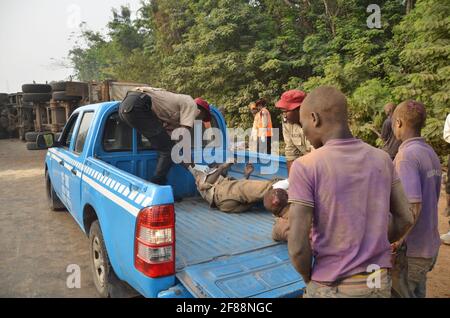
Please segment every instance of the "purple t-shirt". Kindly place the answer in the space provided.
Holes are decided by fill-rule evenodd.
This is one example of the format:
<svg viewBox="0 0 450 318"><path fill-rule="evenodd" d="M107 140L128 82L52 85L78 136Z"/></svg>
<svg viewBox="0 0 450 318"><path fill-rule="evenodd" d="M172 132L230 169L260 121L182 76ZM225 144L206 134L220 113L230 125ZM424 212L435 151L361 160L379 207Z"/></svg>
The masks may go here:
<svg viewBox="0 0 450 318"><path fill-rule="evenodd" d="M289 178L289 201L314 208L312 232L311 236L313 253L315 260L312 270L312 280L322 282L333 282L339 279L370 270L367 266L375 264L383 268L390 268L390 245L388 239L388 227L391 186L399 180L396 176L392 161L387 153L371 146L354 137L350 139L334 139L329 141L322 147L296 160L293 164Z"/></svg>
<svg viewBox="0 0 450 318"><path fill-rule="evenodd" d="M406 239L407 249L407 256L412 257L432 258L436 256L440 245L440 239L438 229L438 202L440 193L441 179L441 165L438 157L432 148L425 142L424 138L419 137L417 138L410 138L402 143L396 156L394 162L396 171L401 181L406 194L411 203L421 203L422 207L418 220Z"/></svg>

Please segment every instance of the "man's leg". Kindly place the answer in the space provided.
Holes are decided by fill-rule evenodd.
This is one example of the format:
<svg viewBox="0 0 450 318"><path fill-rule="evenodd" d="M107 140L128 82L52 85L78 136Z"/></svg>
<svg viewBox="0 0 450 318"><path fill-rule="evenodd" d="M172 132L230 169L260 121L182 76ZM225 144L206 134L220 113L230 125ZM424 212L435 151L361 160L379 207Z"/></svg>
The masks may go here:
<svg viewBox="0 0 450 318"><path fill-rule="evenodd" d="M215 185L215 205L221 210L225 212L242 212L251 208L254 203L262 202L264 195L272 186L275 181L242 180L235 180L225 179Z"/></svg>
<svg viewBox="0 0 450 318"><path fill-rule="evenodd" d="M416 298L426 298L426 290L427 274L432 268L433 262L433 258L426 258L408 257L408 283L411 297Z"/></svg>
<svg viewBox="0 0 450 318"><path fill-rule="evenodd" d="M408 263L406 253L406 246L404 243L398 250L394 258L393 262L393 266L391 271L392 281L392 291L391 293L393 298L410 298L410 290L408 286Z"/></svg>
<svg viewBox="0 0 450 318"><path fill-rule="evenodd" d="M123 121L146 137L150 142L152 146L158 153L158 157L154 175L150 180L151 182L159 184L165 184L167 174L172 166L171 151L173 143L170 137L164 128L161 122L156 116L151 109L151 99L148 101L149 96L138 92L134 92L128 94L119 108L119 115Z"/></svg>

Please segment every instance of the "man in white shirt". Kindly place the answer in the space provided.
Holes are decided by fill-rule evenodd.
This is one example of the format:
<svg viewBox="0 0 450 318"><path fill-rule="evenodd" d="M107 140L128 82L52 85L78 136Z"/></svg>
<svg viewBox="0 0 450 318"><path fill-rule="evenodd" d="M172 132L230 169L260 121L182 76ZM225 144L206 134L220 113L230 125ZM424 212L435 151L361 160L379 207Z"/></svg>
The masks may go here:
<svg viewBox="0 0 450 318"><path fill-rule="evenodd" d="M446 214L449 218L450 216L450 156L449 154L448 162L447 175L446 191L447 197L447 201ZM450 144L450 114L448 114L444 126L443 137L446 142ZM442 235L441 237L441 241L445 244L450 245L450 231L447 233ZM450 218L449 220L449 226L450 224Z"/></svg>

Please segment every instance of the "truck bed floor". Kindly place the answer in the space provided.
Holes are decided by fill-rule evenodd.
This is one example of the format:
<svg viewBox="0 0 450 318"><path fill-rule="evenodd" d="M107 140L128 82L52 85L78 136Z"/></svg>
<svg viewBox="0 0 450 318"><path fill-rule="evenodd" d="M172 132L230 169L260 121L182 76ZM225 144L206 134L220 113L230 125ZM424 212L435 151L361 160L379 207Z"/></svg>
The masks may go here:
<svg viewBox="0 0 450 318"><path fill-rule="evenodd" d="M188 198L180 202L175 204L176 222L176 266L178 271L190 265L206 262L224 256L234 255L270 246L276 245L281 243L273 241L271 237L272 226L274 222L272 214L260 208L255 208L251 211L236 214L226 213L220 211L209 207L207 203L200 197Z"/></svg>

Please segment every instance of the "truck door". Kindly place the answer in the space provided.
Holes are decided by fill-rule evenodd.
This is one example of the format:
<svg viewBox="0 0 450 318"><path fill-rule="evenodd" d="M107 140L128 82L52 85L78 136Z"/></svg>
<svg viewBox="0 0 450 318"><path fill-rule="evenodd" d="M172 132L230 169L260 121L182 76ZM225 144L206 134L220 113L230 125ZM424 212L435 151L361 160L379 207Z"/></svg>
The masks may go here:
<svg viewBox="0 0 450 318"><path fill-rule="evenodd" d="M66 182L68 182L66 190L67 190L70 197L71 207L71 212L77 221L81 222L82 215L81 196L81 184L84 160L85 156L84 152L85 144L94 115L94 111L86 111L79 115L81 118L73 139L72 145L66 151L66 155L68 159L65 165Z"/></svg>
<svg viewBox="0 0 450 318"><path fill-rule="evenodd" d="M71 145L73 134L77 121L78 117L78 113L76 113L71 116L64 129L61 136L60 143L61 146L59 148L55 148L57 151L57 153L52 155L52 160L53 158L51 173L52 173L51 178L55 191L60 199L67 206L71 203L67 199L67 194L68 180L66 180L66 176L64 162L63 153L67 152Z"/></svg>

